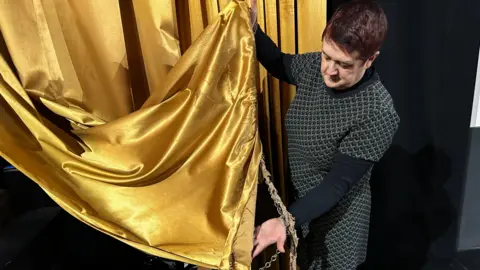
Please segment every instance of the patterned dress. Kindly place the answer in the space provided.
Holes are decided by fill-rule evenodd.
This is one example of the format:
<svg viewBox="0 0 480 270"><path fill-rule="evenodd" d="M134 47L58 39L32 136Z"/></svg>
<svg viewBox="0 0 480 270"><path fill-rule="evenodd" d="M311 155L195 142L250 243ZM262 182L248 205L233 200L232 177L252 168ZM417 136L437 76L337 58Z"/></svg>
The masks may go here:
<svg viewBox="0 0 480 270"><path fill-rule="evenodd" d="M380 81L378 74L374 73L370 78L354 89L347 91L336 91L327 87L323 81L320 69L321 61L321 53L294 55L290 64L291 76L297 88L297 92L287 114L286 125L288 140L289 160L292 179L298 199L321 183L331 168L334 161L335 154L339 153L360 159L377 162L388 148L398 127L399 119L390 96L388 92ZM300 269L318 269L349 270L354 269L365 260L369 227L371 198L369 181L372 169L350 190L336 206L324 215L302 226L302 236L299 254Z"/></svg>

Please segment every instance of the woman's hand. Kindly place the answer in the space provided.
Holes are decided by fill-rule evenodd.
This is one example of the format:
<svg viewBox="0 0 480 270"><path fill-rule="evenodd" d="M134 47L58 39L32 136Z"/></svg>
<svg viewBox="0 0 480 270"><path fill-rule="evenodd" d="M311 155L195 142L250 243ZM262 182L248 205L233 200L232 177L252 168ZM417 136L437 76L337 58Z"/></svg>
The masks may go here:
<svg viewBox="0 0 480 270"><path fill-rule="evenodd" d="M257 20L257 0L251 0L250 16L251 24L254 30L256 28Z"/></svg>
<svg viewBox="0 0 480 270"><path fill-rule="evenodd" d="M271 245L275 243L277 244L277 248L280 252L285 253L284 246L286 239L286 229L285 227L279 218L275 218L266 221L260 226L256 228L255 233L254 246L253 259L259 254L266 248Z"/></svg>

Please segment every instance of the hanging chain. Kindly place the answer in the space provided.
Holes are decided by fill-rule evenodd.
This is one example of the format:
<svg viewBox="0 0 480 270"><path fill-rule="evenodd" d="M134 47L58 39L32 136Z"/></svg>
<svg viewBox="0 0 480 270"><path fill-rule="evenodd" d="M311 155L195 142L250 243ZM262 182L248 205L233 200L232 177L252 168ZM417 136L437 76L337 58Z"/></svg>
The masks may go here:
<svg viewBox="0 0 480 270"><path fill-rule="evenodd" d="M298 240L294 226L295 220L289 213L282 201L273 183L270 178L271 176L267 169L265 163L263 155L261 161L260 167L261 165L262 174L266 184L267 184L270 195L273 201L282 222L285 227L286 233L291 238L290 249L290 270L294 270L297 268L296 263L296 249L298 245ZM276 252L266 264L258 270L264 270L270 268L273 262L277 261L277 259L280 252L277 248Z"/></svg>
<svg viewBox="0 0 480 270"><path fill-rule="evenodd" d="M260 270L264 270L270 268L273 262L275 262L277 260L278 256L280 253L281 252L277 249L275 254L271 257L270 261L269 261L262 267L258 269Z"/></svg>
<svg viewBox="0 0 480 270"><path fill-rule="evenodd" d="M258 269L259 270L263 270L267 269L271 267L272 263L276 261L280 253L281 252L277 249L274 255L272 255L271 259L267 262L266 262L264 266ZM276 207L279 214L283 213L280 207L280 206L275 204L275 208ZM287 227L284 217L282 216L279 218L282 219L282 222L286 229ZM289 235L288 230L286 230L287 237Z"/></svg>
<svg viewBox="0 0 480 270"><path fill-rule="evenodd" d="M280 253L281 252L277 249L275 254L273 255L272 255L271 259L267 262L266 262L264 266L258 269L259 270L263 270L267 269L271 267L272 263L276 261ZM285 221L283 217L281 216L282 222L286 229L286 233L288 237L289 234L287 228L286 222ZM279 214L281 215L282 212L281 208L279 205L275 204L275 206Z"/></svg>

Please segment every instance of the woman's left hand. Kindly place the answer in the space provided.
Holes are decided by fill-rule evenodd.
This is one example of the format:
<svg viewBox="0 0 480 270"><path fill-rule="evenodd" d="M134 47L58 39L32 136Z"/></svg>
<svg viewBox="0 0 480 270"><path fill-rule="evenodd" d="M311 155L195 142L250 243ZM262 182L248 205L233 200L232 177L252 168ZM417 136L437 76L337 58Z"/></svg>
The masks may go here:
<svg viewBox="0 0 480 270"><path fill-rule="evenodd" d="M256 228L255 233L254 246L253 259L259 254L266 248L271 245L275 243L277 244L277 248L280 252L285 253L284 246L286 239L286 229L285 227L279 218L275 218L266 221L260 226Z"/></svg>

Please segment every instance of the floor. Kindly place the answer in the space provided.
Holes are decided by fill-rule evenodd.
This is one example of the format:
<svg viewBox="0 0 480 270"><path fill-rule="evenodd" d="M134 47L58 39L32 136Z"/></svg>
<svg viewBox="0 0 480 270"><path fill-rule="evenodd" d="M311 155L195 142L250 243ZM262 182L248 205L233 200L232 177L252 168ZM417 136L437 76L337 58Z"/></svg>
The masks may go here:
<svg viewBox="0 0 480 270"><path fill-rule="evenodd" d="M466 251L458 253L454 258L448 259L440 259L432 260L427 263L422 270L480 270L480 249L478 250Z"/></svg>

